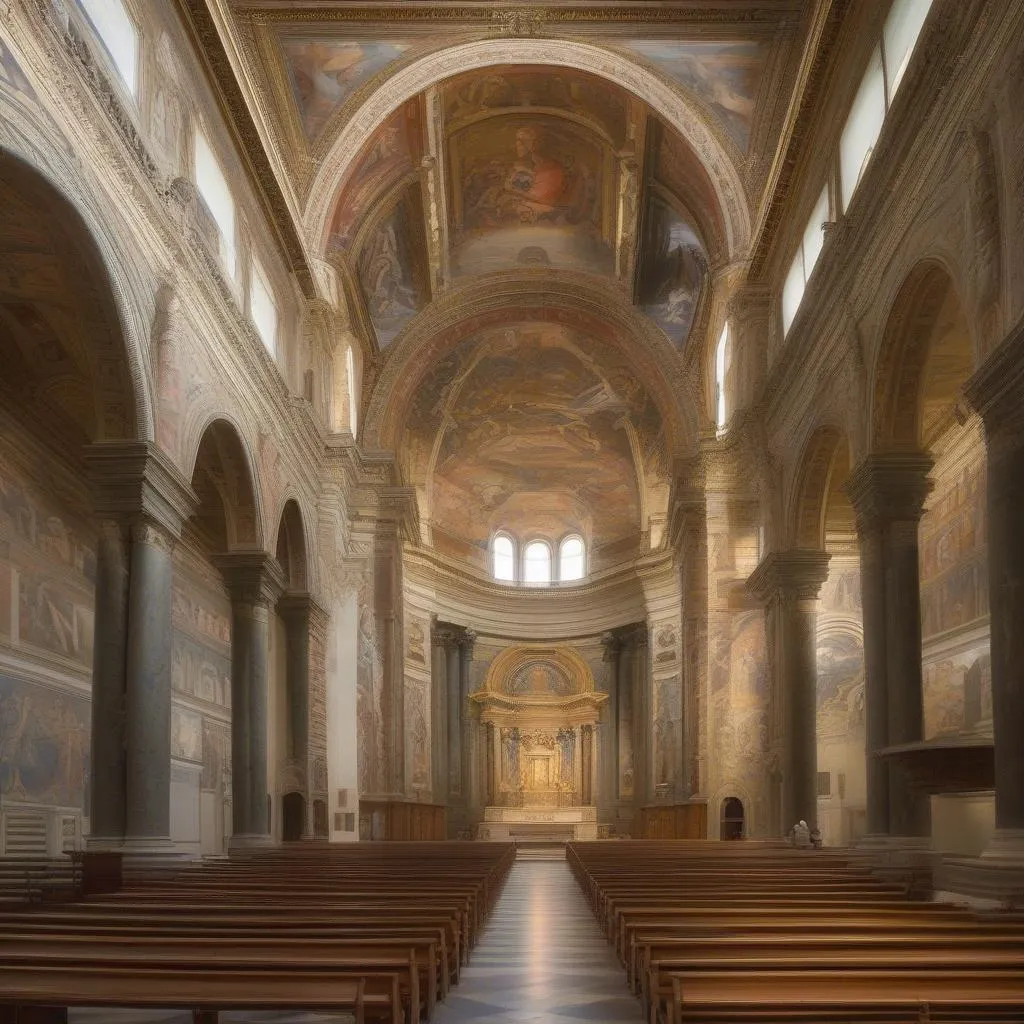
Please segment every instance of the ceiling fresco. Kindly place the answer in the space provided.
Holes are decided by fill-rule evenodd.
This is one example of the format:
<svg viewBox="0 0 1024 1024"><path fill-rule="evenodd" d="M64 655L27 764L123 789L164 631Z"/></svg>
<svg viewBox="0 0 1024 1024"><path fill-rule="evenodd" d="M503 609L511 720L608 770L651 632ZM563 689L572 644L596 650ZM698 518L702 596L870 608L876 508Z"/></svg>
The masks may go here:
<svg viewBox="0 0 1024 1024"><path fill-rule="evenodd" d="M482 561L493 529L505 528L520 536L538 534L555 541L568 532L577 530L590 538L596 562L612 557L601 550L626 558L637 554L644 500L640 491L659 487L665 475L663 422L654 402L624 366L611 364L607 353L558 324L536 323L488 331L461 344L433 367L420 384L408 415L403 443L409 477L417 478L434 535L460 542L473 557Z"/></svg>
<svg viewBox="0 0 1024 1024"><path fill-rule="evenodd" d="M327 242L327 250L348 249L354 233L369 210L380 196L402 178L412 173L419 163L422 151L422 122L420 101L416 99L403 104L376 130L367 145L353 162L339 192Z"/></svg>
<svg viewBox="0 0 1024 1024"><path fill-rule="evenodd" d="M617 148L627 144L630 127L630 100L628 94L608 81L582 72L560 69L502 66L454 77L443 84L445 122L449 131L457 131L467 123L500 111L556 112L570 115L573 119L587 124L605 135L610 143Z"/></svg>
<svg viewBox="0 0 1024 1024"><path fill-rule="evenodd" d="M401 57L408 48L409 43L393 41L348 41L330 37L283 34L280 38L280 45L289 75L293 97L307 138L311 140L318 136L332 116L359 88L376 74Z"/></svg>
<svg viewBox="0 0 1024 1024"><path fill-rule="evenodd" d="M611 201L613 182L610 150L590 132L564 119L545 115L510 114L488 118L449 137L452 232L452 264L455 277L511 269L520 266L550 266L602 274L611 273L615 264L611 241Z"/></svg>
<svg viewBox="0 0 1024 1024"><path fill-rule="evenodd" d="M763 47L756 42L744 41L715 42L711 41L633 40L626 44L626 48L707 104L738 147L745 152L748 146L763 63Z"/></svg>
<svg viewBox="0 0 1024 1024"><path fill-rule="evenodd" d="M429 300L428 274L424 258L422 203L418 184L402 189L391 206L386 208L361 238L357 262L357 272L367 311L381 349L388 346L401 329Z"/></svg>
<svg viewBox="0 0 1024 1024"><path fill-rule="evenodd" d="M708 279L708 262L703 246L691 223L662 198L652 195L648 203L642 231L641 254L637 278L637 300L640 306L667 335L678 350L684 347L697 316Z"/></svg>

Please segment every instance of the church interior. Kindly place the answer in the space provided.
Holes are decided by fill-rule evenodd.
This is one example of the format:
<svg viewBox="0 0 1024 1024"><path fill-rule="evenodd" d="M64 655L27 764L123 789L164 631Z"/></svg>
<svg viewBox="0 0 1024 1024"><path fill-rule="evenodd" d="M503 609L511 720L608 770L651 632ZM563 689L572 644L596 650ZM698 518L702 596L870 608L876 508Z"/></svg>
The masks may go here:
<svg viewBox="0 0 1024 1024"><path fill-rule="evenodd" d="M1024 4L1014 0L505 0L0 0L0 1024L275 1021L626 1021L1003 1024L1024 1017L1024 590Z"/></svg>

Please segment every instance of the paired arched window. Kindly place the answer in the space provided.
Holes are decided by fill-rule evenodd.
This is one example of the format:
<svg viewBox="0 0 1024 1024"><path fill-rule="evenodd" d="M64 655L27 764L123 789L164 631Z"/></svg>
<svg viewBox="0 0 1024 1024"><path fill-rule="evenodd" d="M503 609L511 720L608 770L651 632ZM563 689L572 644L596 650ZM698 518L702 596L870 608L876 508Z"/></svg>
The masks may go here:
<svg viewBox="0 0 1024 1024"><path fill-rule="evenodd" d="M493 537L491 545L491 567L493 578L498 581L512 583L519 582L529 585L546 585L556 582L571 582L581 580L586 576L586 547L582 537L574 534L563 538L558 546L556 560L552 544L543 538L530 539L523 547L521 560L517 559L517 544L514 536L501 531Z"/></svg>

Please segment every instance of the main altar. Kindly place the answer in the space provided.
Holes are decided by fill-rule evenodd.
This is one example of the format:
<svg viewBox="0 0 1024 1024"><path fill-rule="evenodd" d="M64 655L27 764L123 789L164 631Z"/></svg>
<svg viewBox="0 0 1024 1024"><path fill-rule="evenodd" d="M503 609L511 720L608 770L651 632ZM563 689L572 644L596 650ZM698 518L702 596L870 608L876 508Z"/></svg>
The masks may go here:
<svg viewBox="0 0 1024 1024"><path fill-rule="evenodd" d="M505 840L522 838L591 839L597 838L597 815L594 803L597 781L597 731L607 694L596 692L589 666L573 649L532 647L507 650L492 663L484 688L473 695L486 733L486 804L480 837Z"/></svg>

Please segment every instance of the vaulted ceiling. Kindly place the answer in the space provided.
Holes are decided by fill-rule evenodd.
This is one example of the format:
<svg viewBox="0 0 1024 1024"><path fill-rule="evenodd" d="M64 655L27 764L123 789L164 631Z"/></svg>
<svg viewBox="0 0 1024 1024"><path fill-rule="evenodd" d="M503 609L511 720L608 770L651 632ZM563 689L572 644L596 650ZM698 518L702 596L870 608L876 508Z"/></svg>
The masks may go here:
<svg viewBox="0 0 1024 1024"><path fill-rule="evenodd" d="M221 50L210 58L229 106L256 128L275 181L306 255L334 265L374 388L387 387L389 360L419 380L425 396L403 404L403 420L392 429L406 482L418 488L425 538L459 551L481 551L491 529L550 521L551 532L580 529L609 552L632 558L653 535L650 523L663 515L672 454L695 441L660 427L667 410L652 395L675 389L683 367L700 370L716 325L713 283L720 271L749 259L778 207L799 109L826 15L840 0L695 0L685 3L497 5L487 3L234 0L227 21L211 12L214 0L178 0L210 51L212 25L218 26ZM449 346L423 346L423 365L409 371L408 340L425 321L471 322L484 283L498 290L517 280L534 307L556 286L599 295L610 320L641 313L649 327L617 339L617 352L638 352L633 368L577 327L524 323L511 302L503 324L453 332ZM701 423L708 415L697 392L688 396ZM640 348L655 370L644 377Z"/></svg>

